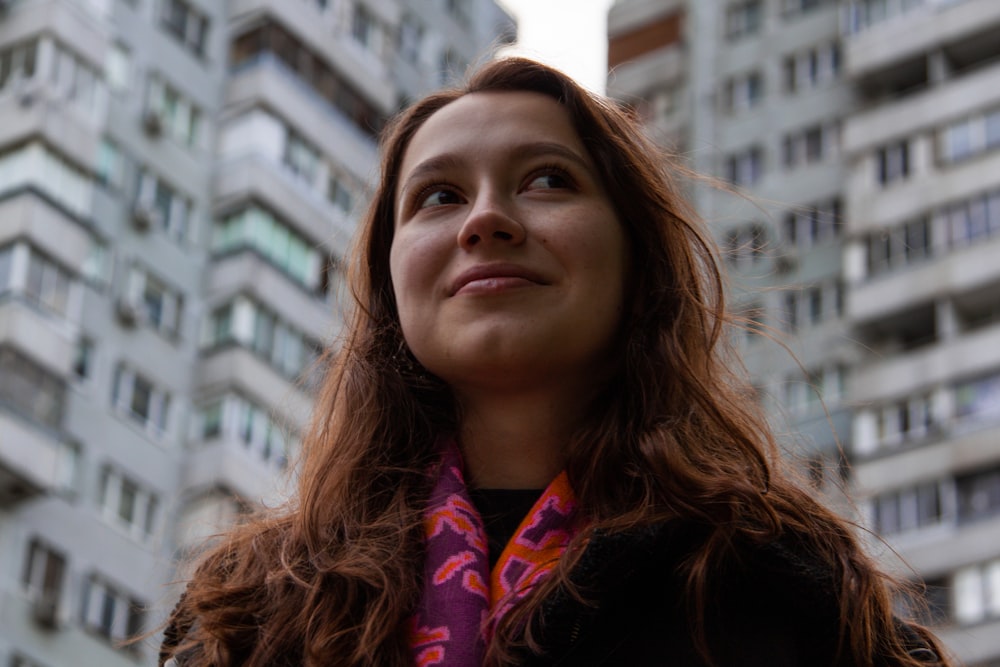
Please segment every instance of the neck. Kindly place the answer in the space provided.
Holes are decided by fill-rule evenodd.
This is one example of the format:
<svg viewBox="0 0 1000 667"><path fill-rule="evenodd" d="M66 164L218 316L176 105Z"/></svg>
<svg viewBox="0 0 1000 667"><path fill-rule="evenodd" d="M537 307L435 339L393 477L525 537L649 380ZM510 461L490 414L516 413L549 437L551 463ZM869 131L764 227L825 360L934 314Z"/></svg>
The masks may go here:
<svg viewBox="0 0 1000 667"><path fill-rule="evenodd" d="M558 397L517 392L512 395L463 394L459 398L462 409L462 419L459 435L468 478L472 487L482 488L543 489L565 467L565 453L570 439L581 421L585 404L578 395L571 400L562 400Z"/></svg>

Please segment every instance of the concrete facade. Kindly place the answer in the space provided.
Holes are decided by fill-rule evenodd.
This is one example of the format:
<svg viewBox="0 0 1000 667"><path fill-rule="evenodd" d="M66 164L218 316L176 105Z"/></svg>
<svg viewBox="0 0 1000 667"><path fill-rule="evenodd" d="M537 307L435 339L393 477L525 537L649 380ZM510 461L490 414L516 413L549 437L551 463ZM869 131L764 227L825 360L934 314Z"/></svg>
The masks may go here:
<svg viewBox="0 0 1000 667"><path fill-rule="evenodd" d="M610 63L608 93L636 104L653 134L699 171L736 186L750 198L703 186L691 189L697 205L716 233L732 275L731 301L753 329L765 328L789 345L797 360L767 338L750 333L740 338L748 370L790 454L803 463L817 489L885 541L870 539L872 550L898 575L927 585L925 614L964 665L1000 666L1000 367L1000 268L997 263L1000 216L1000 6L989 0L716 0L709 1L618 0L609 12L609 53L629 56ZM679 23L682 31L661 30L659 44L647 27Z"/></svg>
<svg viewBox="0 0 1000 667"><path fill-rule="evenodd" d="M282 478L310 409L310 367L319 349L333 342L338 328L338 277L349 240L374 177L376 131L404 103L447 82L517 33L512 17L490 0L10 0L0 3L0 665L15 667L154 664L155 640L121 648L118 640L155 628L173 605L177 558L250 506L282 498Z"/></svg>

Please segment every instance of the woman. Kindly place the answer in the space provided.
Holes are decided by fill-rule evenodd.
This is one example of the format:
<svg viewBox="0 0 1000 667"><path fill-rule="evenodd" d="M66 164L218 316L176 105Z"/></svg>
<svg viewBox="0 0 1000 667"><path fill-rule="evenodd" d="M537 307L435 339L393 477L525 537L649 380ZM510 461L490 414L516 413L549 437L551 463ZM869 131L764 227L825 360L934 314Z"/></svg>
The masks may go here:
<svg viewBox="0 0 1000 667"><path fill-rule="evenodd" d="M381 180L363 228L352 284L358 306L320 394L294 506L237 528L205 556L171 618L162 656L183 665L908 665L945 664L929 632L893 618L891 592L846 525L790 480L748 384L731 373L724 353L722 281L707 233L684 202L660 153L644 138L634 118L607 100L587 93L562 74L532 61L509 59L486 64L462 90L434 94L402 113L384 136Z"/></svg>

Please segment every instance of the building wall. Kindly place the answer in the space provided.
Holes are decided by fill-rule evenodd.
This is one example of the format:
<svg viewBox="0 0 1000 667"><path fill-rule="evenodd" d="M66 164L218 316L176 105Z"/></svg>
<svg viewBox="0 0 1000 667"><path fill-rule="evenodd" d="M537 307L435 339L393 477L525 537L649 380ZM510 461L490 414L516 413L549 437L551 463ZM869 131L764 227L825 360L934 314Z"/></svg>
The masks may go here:
<svg viewBox="0 0 1000 667"><path fill-rule="evenodd" d="M663 46L614 62L608 92L637 104L648 118L651 132L698 170L733 185L750 197L734 196L723 188L696 187L691 194L714 230L731 267L733 308L786 342L806 371L781 347L754 333L740 335L748 370L790 454L807 467L818 490L885 539L869 541L888 569L928 584L930 618L957 656L970 665L1000 665L1000 453L995 444L998 431L1000 284L994 258L1000 210L1000 58L1000 7L988 0L948 2L895 0L743 0L673 3L619 0L609 12L609 44L626 34L643 34L663 20L654 7L681 14L682 38L662 30ZM850 503L835 490L846 486Z"/></svg>
<svg viewBox="0 0 1000 667"><path fill-rule="evenodd" d="M115 640L157 627L176 598L177 562L203 539L258 502L277 502L288 492L282 480L310 410L316 353L334 342L340 322L339 270L375 173L375 134L399 105L460 75L517 30L512 19L492 0L13 0L0 8L0 665L152 664L156 640L120 649Z"/></svg>

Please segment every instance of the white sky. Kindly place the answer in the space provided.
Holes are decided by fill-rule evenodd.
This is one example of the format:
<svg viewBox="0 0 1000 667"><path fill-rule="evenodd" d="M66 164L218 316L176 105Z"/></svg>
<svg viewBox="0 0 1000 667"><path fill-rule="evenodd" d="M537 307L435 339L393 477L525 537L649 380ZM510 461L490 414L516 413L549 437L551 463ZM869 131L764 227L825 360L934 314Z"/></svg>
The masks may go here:
<svg viewBox="0 0 1000 667"><path fill-rule="evenodd" d="M518 20L518 45L507 52L532 58L561 69L589 89L603 93L606 85L606 54L607 48L606 25L607 12L613 0L499 0Z"/></svg>

